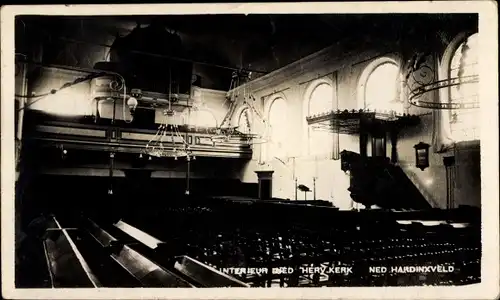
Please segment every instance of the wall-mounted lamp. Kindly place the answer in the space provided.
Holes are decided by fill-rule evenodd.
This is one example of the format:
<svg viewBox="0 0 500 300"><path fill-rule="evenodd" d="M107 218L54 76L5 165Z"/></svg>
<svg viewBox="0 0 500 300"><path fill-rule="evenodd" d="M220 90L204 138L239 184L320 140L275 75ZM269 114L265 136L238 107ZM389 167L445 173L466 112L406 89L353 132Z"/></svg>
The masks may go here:
<svg viewBox="0 0 500 300"><path fill-rule="evenodd" d="M133 97L129 97L126 103L130 111L131 115L134 115L135 111L137 107L138 103L137 99Z"/></svg>
<svg viewBox="0 0 500 300"><path fill-rule="evenodd" d="M421 142L414 146L416 155L416 167L422 170L422 171L428 167L429 167L429 150L430 146L431 145Z"/></svg>
<svg viewBox="0 0 500 300"><path fill-rule="evenodd" d="M64 160L67 158L68 150L67 152L67 148L66 150L63 145L61 145L57 147L61 150L61 159Z"/></svg>

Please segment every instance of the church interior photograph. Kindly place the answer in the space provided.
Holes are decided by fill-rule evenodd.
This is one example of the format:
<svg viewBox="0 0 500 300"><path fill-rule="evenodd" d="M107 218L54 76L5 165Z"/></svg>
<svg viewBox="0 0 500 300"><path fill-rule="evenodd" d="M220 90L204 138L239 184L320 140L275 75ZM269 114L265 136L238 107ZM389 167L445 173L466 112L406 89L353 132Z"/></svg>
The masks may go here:
<svg viewBox="0 0 500 300"><path fill-rule="evenodd" d="M481 283L481 202L478 14L250 14L70 16L18 15L15 19L15 280L16 288L207 287L284 287L454 286Z"/></svg>

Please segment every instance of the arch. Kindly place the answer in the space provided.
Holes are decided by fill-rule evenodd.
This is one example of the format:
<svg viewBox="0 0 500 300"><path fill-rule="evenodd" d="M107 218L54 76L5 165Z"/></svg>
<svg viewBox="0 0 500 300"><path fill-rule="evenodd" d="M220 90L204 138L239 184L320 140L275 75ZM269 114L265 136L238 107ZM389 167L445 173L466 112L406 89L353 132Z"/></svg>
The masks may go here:
<svg viewBox="0 0 500 300"><path fill-rule="evenodd" d="M303 97L303 107L304 117L308 116L309 108L309 102L313 93L316 89L319 86L323 84L327 84L333 87L333 81L329 78L325 77L313 81L308 85L304 92Z"/></svg>
<svg viewBox="0 0 500 300"><path fill-rule="evenodd" d="M384 56L376 59L369 63L362 72L358 82L357 95L357 109L384 110L394 110L401 113L404 107L400 94L401 74L401 59L396 56L392 57L388 56ZM373 101L367 106L366 102L369 94L378 94L380 90L386 93L386 97L382 96L378 96L378 99L385 99L381 101ZM394 76L394 81L387 80L387 76ZM391 100L395 100L397 102L390 103ZM380 77L376 77L378 73ZM377 91L377 93L371 92L373 91Z"/></svg>
<svg viewBox="0 0 500 300"><path fill-rule="evenodd" d="M478 140L479 132L478 120L480 119L478 108L470 109L450 111L450 128L452 137L454 141L459 142L465 141ZM463 71L463 76L474 75L478 74L476 66L479 56L477 52L477 34L473 34L466 38L468 49L465 58L462 53L465 41L463 41L455 51L450 62L449 67L448 76L451 78L459 76L460 71ZM449 87L449 98L445 100L452 102L459 102L463 100L468 103L472 97L477 97L478 93L478 83L470 83L470 84L454 86ZM465 66L460 67L463 62Z"/></svg>
<svg viewBox="0 0 500 300"><path fill-rule="evenodd" d="M434 140L435 148L441 151L443 151L457 142L478 139L479 134L478 134L471 138L464 138L464 136L458 136L452 132L452 118L458 118L452 115L456 113L459 114L459 110L450 110L448 111L440 111L435 113L436 115L435 121L436 135ZM477 31L465 31L458 34L449 44L446 48L439 64L438 76L439 80L444 80L454 76L451 72L451 66L454 56L466 40L473 36L477 36ZM453 100L453 89L457 87L450 87L448 88L443 88L439 90L439 101L444 102L448 102ZM468 119L479 121L479 115ZM472 109L468 111L470 112L474 110L477 115L479 113L479 109Z"/></svg>
<svg viewBox="0 0 500 300"><path fill-rule="evenodd" d="M274 103L274 102L280 98L285 100L286 103L288 103L288 99L287 98L283 92L278 92L269 97L264 103L264 115L266 118L268 120L271 107Z"/></svg>
<svg viewBox="0 0 500 300"><path fill-rule="evenodd" d="M470 36L478 32L474 31L465 31L456 35L448 45L443 53L440 64L440 74L438 74L442 76L443 80L447 75L449 64L451 61L452 57L454 53L465 40Z"/></svg>
<svg viewBox="0 0 500 300"><path fill-rule="evenodd" d="M272 98L268 103L267 112L267 120L269 128L269 142L267 146L268 151L266 157L271 160L273 156L280 157L285 157L287 153L286 143L288 139L288 135L287 112L288 108L287 101L283 94L279 93Z"/></svg>
<svg viewBox="0 0 500 300"><path fill-rule="evenodd" d="M333 133L329 132L313 130L306 120L307 116L330 111L334 108L334 90L333 81L329 78L322 78L314 81L309 84L304 92L303 105L303 134L305 141L303 144L303 153L306 155L319 155L331 153L333 147ZM327 143L328 147L317 147L319 143L324 144L324 141L327 141L331 139L332 143ZM321 103L322 99L326 100Z"/></svg>

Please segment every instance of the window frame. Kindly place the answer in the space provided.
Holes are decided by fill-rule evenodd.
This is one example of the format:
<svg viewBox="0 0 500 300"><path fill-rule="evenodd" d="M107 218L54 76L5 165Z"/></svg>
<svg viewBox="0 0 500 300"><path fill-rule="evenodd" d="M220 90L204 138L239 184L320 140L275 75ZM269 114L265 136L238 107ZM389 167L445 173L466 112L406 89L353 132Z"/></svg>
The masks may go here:
<svg viewBox="0 0 500 300"><path fill-rule="evenodd" d="M267 140L268 138L268 143L266 143L266 154L265 156L268 161L271 161L275 156L282 158L282 157L276 155L272 156L271 155L273 147L273 141L274 137L272 125L271 114L274 105L277 100L282 100L288 113L288 103L287 99L283 93L276 93L272 98L268 100L267 105L266 112L266 116L269 129L268 135ZM283 157L288 156L289 152L285 146L283 152ZM286 131L287 134L290 131ZM286 137L283 139L286 140Z"/></svg>
<svg viewBox="0 0 500 300"><path fill-rule="evenodd" d="M402 65L400 56L383 56L377 58L373 60L364 68L358 81L357 98L357 102L356 109L365 109L366 105L366 86L370 78L377 68L385 64L392 64L397 67L398 71L397 78L399 78L402 84L402 76L401 67ZM399 85L395 81L394 85L396 96L400 101L401 105L401 110L396 113L401 113L405 112L404 98L401 97L402 88L397 86ZM377 108L374 109L377 110Z"/></svg>
<svg viewBox="0 0 500 300"><path fill-rule="evenodd" d="M310 115L310 108L312 100L312 96L318 87L325 84L329 86L332 90L332 96L337 92L333 89L337 88L333 86L335 81L328 77L324 77L313 81L308 85L304 93L303 98L303 108L304 136L306 141L303 144L303 150L304 156L309 157L321 157L328 153L322 154L313 154L310 146L311 142L311 133L312 129L307 122L306 118ZM331 110L335 109L335 105L334 98L332 97L331 102ZM333 133L332 136L332 148L330 152L333 153ZM328 158L332 160L332 157Z"/></svg>
<svg viewBox="0 0 500 300"><path fill-rule="evenodd" d="M452 112L451 110L447 110L441 111L434 112L436 117L436 121L435 125L439 131L438 134L439 139L435 140L434 145L438 152L443 152L457 148L474 148L479 147L480 139L459 141L455 140L451 131L451 123L450 116ZM464 31L456 35L452 41L447 46L442 56L439 64L438 75L439 80L445 80L449 78L451 71L451 65L453 57L458 49L464 41L475 34L479 34L477 30L471 30L469 31ZM451 87L439 89L439 96L438 101L442 102L451 102Z"/></svg>
<svg viewBox="0 0 500 300"><path fill-rule="evenodd" d="M451 65L456 54L456 53L462 44L471 37L479 33L478 32L466 34L455 46L447 63L447 74L448 78L451 78ZM457 140L454 135L452 131L451 115L454 110L450 110L448 113L448 125L450 129L450 137L454 140L455 144L459 144L462 146L472 146L478 143L480 139L476 138L477 139L465 140ZM447 87L448 91L448 98L443 100L451 104L453 102L452 95L452 86Z"/></svg>

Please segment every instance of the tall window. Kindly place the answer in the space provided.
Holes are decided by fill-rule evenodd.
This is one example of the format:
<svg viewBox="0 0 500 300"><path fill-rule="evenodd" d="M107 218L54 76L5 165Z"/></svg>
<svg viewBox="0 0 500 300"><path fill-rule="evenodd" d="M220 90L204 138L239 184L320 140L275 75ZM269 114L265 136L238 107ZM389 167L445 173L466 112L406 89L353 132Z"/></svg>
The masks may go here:
<svg viewBox="0 0 500 300"><path fill-rule="evenodd" d="M470 36L463 42L459 46L455 51L450 62L449 73L449 78L465 78L472 75L478 75L478 47L477 34ZM453 140L457 142L464 141L479 140L480 133L479 126L479 108L473 108L471 109L460 109L450 110L450 130ZM478 101L478 83L465 83L450 87L449 97L449 101L455 103L472 103Z"/></svg>
<svg viewBox="0 0 500 300"><path fill-rule="evenodd" d="M399 74L399 68L396 63L387 61L379 64L370 72L365 82L364 95L364 107L359 108L381 111L390 111L401 112L403 107L399 100L399 96L397 93L397 86Z"/></svg>
<svg viewBox="0 0 500 300"><path fill-rule="evenodd" d="M309 154L316 156L327 156L331 154L333 150L333 133L327 128L318 127L317 125L310 125L308 129ZM327 83L321 83L314 88L309 98L309 104L308 115L310 116L331 111L333 108L333 89L331 85Z"/></svg>
<svg viewBox="0 0 500 300"><path fill-rule="evenodd" d="M242 133L247 134L251 133L251 116L250 111L248 108L244 108L240 114L239 116L238 123L238 131Z"/></svg>
<svg viewBox="0 0 500 300"><path fill-rule="evenodd" d="M287 108L286 101L282 98L276 98L273 102L270 107L268 120L270 128L270 132L269 151L268 156L269 158L276 157L285 157L287 153L286 148L288 130L287 121Z"/></svg>

